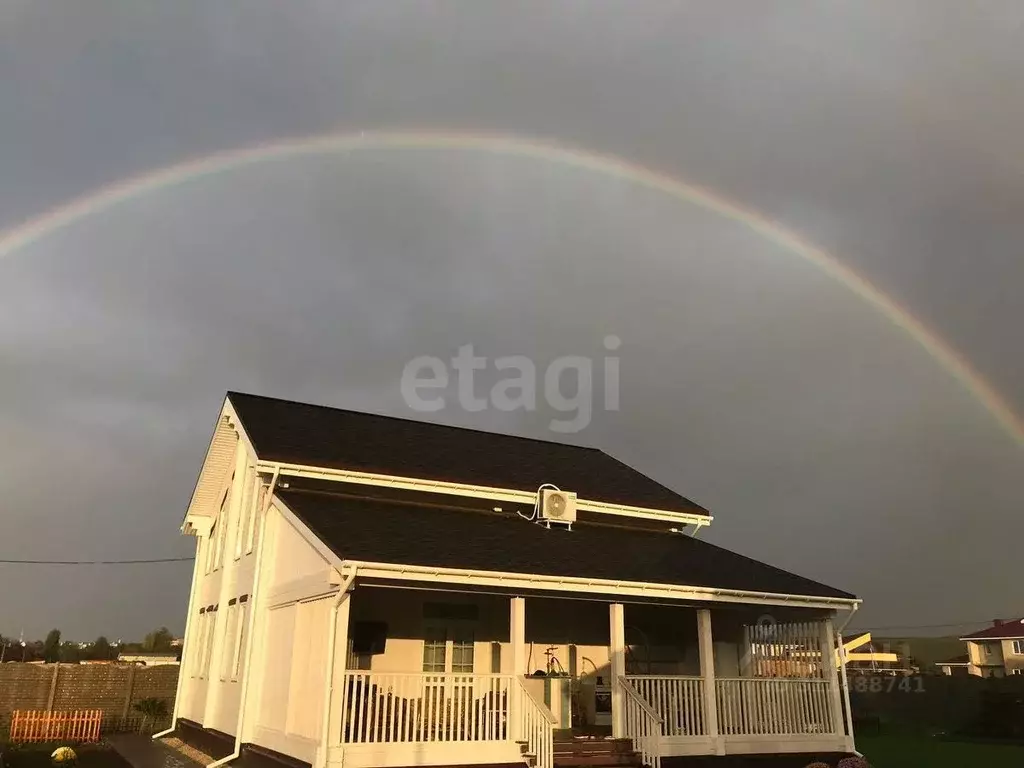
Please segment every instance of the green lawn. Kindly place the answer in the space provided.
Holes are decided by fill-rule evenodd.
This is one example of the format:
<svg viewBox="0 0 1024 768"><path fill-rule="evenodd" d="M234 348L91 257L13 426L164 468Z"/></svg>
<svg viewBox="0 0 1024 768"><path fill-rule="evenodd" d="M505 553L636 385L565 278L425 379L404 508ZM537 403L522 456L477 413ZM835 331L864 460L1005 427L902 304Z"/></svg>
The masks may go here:
<svg viewBox="0 0 1024 768"><path fill-rule="evenodd" d="M16 747L0 744L0 753L4 758L4 768L52 768L50 756L55 748L64 744L62 743L42 745L24 745ZM108 746L83 744L72 746L79 758L74 768L130 768L129 764Z"/></svg>
<svg viewBox="0 0 1024 768"><path fill-rule="evenodd" d="M864 754L873 768L1018 768L1024 765L1024 747L949 742L936 739L890 736L860 736L856 741L858 750Z"/></svg>

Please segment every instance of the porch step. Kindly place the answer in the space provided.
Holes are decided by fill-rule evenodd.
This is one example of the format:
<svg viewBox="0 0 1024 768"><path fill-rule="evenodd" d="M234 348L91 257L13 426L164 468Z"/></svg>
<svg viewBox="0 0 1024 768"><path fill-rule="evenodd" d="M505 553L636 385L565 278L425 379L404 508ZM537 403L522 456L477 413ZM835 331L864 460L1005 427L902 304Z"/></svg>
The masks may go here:
<svg viewBox="0 0 1024 768"><path fill-rule="evenodd" d="M593 768L609 766L616 766L624 768L639 768L642 764L639 756L634 750L629 739L575 739L571 741L555 741L554 746L554 768Z"/></svg>
<svg viewBox="0 0 1024 768"><path fill-rule="evenodd" d="M604 754L582 754L562 756L555 756L554 761L555 768L583 767L590 768L613 766L617 766L625 768L639 768L642 764L639 756L632 754L619 754L608 753Z"/></svg>
<svg viewBox="0 0 1024 768"><path fill-rule="evenodd" d="M634 753L631 739L595 738L582 738L570 740L556 740L553 745L555 754L564 753L578 754L583 753L595 753L599 754L616 753Z"/></svg>

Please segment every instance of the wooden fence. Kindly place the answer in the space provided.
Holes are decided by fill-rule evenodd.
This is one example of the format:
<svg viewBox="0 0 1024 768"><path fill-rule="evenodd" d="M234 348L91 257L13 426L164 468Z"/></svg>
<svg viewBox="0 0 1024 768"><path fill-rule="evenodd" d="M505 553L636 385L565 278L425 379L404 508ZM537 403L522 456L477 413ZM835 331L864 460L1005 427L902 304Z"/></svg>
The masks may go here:
<svg viewBox="0 0 1024 768"><path fill-rule="evenodd" d="M41 711L23 711L19 710L12 713L10 738L14 743L63 741L84 742L97 742L100 737L100 729L103 718L103 710L63 711L59 712Z"/></svg>

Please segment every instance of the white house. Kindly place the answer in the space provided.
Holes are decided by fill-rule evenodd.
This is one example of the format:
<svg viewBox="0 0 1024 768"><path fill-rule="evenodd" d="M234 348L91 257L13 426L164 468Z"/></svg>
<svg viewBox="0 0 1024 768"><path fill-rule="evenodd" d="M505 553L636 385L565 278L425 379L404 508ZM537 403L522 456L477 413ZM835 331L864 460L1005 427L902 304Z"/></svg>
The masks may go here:
<svg viewBox="0 0 1024 768"><path fill-rule="evenodd" d="M185 740L221 739L220 762L267 762L352 768L440 765L685 765L689 755L786 754L801 768L812 755L847 755L854 749L838 631L859 604L854 596L706 543L695 534L713 521L707 510L598 450L233 393L227 395L182 527L198 540L173 728Z"/></svg>

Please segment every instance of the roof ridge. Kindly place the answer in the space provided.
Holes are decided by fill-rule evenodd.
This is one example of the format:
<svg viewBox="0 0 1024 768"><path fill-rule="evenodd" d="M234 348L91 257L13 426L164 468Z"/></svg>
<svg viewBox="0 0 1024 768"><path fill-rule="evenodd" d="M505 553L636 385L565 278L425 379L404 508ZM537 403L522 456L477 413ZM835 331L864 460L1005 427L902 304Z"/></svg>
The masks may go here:
<svg viewBox="0 0 1024 768"><path fill-rule="evenodd" d="M358 410L264 395L228 390L225 398L240 397L277 402L294 406L366 416L419 425L425 425L464 432L495 436L584 451L599 452L617 461L619 461L596 446L574 444L539 438L481 429L387 414L374 411Z"/></svg>

